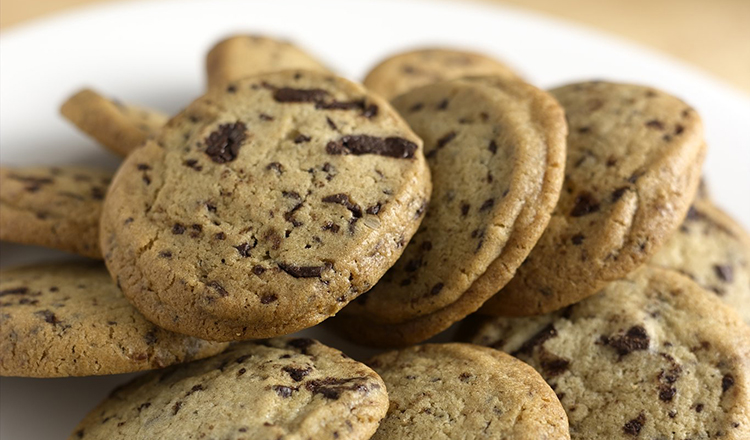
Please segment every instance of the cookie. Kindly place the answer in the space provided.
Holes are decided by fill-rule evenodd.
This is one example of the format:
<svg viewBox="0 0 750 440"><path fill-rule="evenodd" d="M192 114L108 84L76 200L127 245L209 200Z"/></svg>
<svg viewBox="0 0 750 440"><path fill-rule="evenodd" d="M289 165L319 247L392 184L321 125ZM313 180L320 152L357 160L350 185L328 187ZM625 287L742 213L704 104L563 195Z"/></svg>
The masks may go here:
<svg viewBox="0 0 750 440"><path fill-rule="evenodd" d="M0 239L18 243L43 246L57 249L96 259L102 258L98 240L99 220L105 195L112 176L111 172L93 168L66 166L57 167L36 167L20 168L0 167Z"/></svg>
<svg viewBox="0 0 750 440"><path fill-rule="evenodd" d="M478 77L449 81L418 88L393 100L394 106L423 140L433 183L432 199L423 222L401 258L373 288L337 315L337 325L345 336L366 344L382 346L404 346L425 340L473 312L508 282L543 232L557 201L564 176L566 126L563 111L550 95L527 84L498 77Z"/></svg>
<svg viewBox="0 0 750 440"><path fill-rule="evenodd" d="M404 439L505 439L510 440L569 439L566 415L553 391L533 368L500 351L469 344L449 343L416 346L379 355L368 363L383 378L388 390L390 402L389 410L372 439L377 440Z"/></svg>
<svg viewBox="0 0 750 440"><path fill-rule="evenodd" d="M330 72L323 64L289 42L262 36L250 35L236 35L225 39L213 46L207 55L206 65L208 88L219 88L232 87L231 83L249 76L274 72L291 69L303 69L326 73Z"/></svg>
<svg viewBox="0 0 750 440"><path fill-rule="evenodd" d="M60 107L61 114L78 128L114 153L124 157L143 144L148 138L153 136L167 121L167 115L155 110L126 104L106 98L91 89L83 89L72 96Z"/></svg>
<svg viewBox="0 0 750 440"><path fill-rule="evenodd" d="M443 48L427 48L394 55L384 60L370 71L366 76L363 83L367 88L390 100L410 90L426 85L467 76L497 76L507 79L518 79L518 75L506 65L492 58L474 52Z"/></svg>
<svg viewBox="0 0 750 440"><path fill-rule="evenodd" d="M571 438L578 440L619 439L750 439L750 328L730 309L689 279L673 271L646 266L626 278L611 283L601 292L563 310L542 316L529 318L487 318L481 322L471 342L496 348L512 354L538 370L556 392L568 415Z"/></svg>
<svg viewBox="0 0 750 440"><path fill-rule="evenodd" d="M122 295L102 264L90 262L30 266L0 271L0 376L57 377L116 374L160 368L217 354L226 348L226 344L210 342L166 331L147 321Z"/></svg>
<svg viewBox="0 0 750 440"><path fill-rule="evenodd" d="M660 251L649 260L649 264L675 270L691 278L707 290L715 294L739 314L750 325L750 236L737 222L707 200L696 200L689 211L686 218L680 227L666 243Z"/></svg>
<svg viewBox="0 0 750 440"><path fill-rule="evenodd" d="M388 401L385 386L379 376L369 368L338 351L310 339L274 340L235 344L222 354L208 359L147 374L117 389L81 421L69 438L73 440L152 438L169 439L201 438L222 439L327 439L354 440L370 438L387 411Z"/></svg>
<svg viewBox="0 0 750 440"><path fill-rule="evenodd" d="M609 282L623 277L647 261L679 227L696 193L705 150L701 120L694 110L678 99L649 87L603 82L588 82L561 87L551 92L565 109L569 125L565 182L558 204L547 229L511 282L483 306L482 313L510 316L543 314L579 301L595 293Z"/></svg>
<svg viewBox="0 0 750 440"><path fill-rule="evenodd" d="M128 298L152 321L171 330L211 340L237 340L282 335L315 325L338 311L352 299L370 288L398 258L423 218L431 187L421 141L387 103L351 82L325 74L306 71L286 71L240 80L233 90L215 90L196 101L166 125L157 138L130 155L116 174L103 210L101 241L106 263Z"/></svg>

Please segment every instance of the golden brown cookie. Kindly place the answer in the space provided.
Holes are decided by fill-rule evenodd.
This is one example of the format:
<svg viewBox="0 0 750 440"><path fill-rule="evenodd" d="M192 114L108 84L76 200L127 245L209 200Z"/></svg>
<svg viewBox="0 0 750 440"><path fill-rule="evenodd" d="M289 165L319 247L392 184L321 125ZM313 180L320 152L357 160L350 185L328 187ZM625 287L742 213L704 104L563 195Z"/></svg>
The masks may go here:
<svg viewBox="0 0 750 440"><path fill-rule="evenodd" d="M113 173L99 169L69 166L39 167L20 168L0 167L0 239L13 242L54 248L92 258L102 259L98 240L99 222L103 201Z"/></svg>
<svg viewBox="0 0 750 440"><path fill-rule="evenodd" d="M557 206L547 229L511 282L485 304L481 313L512 316L540 314L556 310L592 295L609 282L621 278L647 261L679 227L696 193L705 150L701 120L694 110L677 98L647 87L604 82L588 82L566 86L551 91L565 109L569 126L565 183Z"/></svg>
<svg viewBox="0 0 750 440"><path fill-rule="evenodd" d="M116 100L109 99L90 89L84 89L71 96L62 106L60 110L62 115L82 131L93 138L109 150L120 156L126 156L152 136L165 124L168 118L165 114L155 110L122 103Z"/></svg>
<svg viewBox="0 0 750 440"><path fill-rule="evenodd" d="M507 79L519 79L518 75L506 65L492 58L473 52L444 48L426 48L394 55L384 60L368 73L363 83L367 88L390 100L410 90L426 85L467 76L497 76Z"/></svg>

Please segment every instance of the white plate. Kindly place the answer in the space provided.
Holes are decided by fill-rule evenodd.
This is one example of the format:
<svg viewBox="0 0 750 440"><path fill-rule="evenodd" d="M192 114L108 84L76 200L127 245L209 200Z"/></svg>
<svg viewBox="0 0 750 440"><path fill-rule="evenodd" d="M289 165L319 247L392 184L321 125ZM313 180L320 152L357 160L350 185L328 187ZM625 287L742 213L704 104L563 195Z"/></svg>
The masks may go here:
<svg viewBox="0 0 750 440"><path fill-rule="evenodd" d="M465 47L492 54L510 63L541 88L592 78L648 84L673 93L697 108L704 118L710 150L704 171L715 201L748 227L750 220L750 98L696 70L671 59L596 32L518 10L485 5L432 1L273 0L263 1L228 0L174 1L131 2L92 7L19 27L2 34L0 50L0 163L13 165L71 163L116 165L118 161L57 116L58 106L73 90L88 85L128 102L139 103L175 112L203 92L203 59L208 48L221 37L234 32L268 33L294 40L346 76L358 79L383 56L415 46L437 44ZM48 380L4 378L0 382L0 438L11 440L64 438L76 424L115 385L132 376ZM62 257L60 253L3 243L0 247L0 262L3 266ZM367 354L326 334L314 333L331 344L360 356Z"/></svg>

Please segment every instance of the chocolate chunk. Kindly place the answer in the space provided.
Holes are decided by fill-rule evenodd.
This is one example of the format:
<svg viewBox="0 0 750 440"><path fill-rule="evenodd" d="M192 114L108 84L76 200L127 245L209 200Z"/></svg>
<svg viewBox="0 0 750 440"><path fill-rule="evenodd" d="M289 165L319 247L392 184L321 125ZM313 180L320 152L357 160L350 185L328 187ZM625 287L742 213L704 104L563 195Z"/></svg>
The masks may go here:
<svg viewBox="0 0 750 440"><path fill-rule="evenodd" d="M549 324L525 342L522 345L519 349L510 354L517 357L520 354L531 355L535 347L543 344L548 340L557 336L558 334L556 329L553 324Z"/></svg>
<svg viewBox="0 0 750 440"><path fill-rule="evenodd" d="M567 370L571 362L568 360L545 351L541 357L540 362L541 367L544 372L547 379L558 376Z"/></svg>
<svg viewBox="0 0 750 440"><path fill-rule="evenodd" d="M233 124L226 124L220 125L218 129L210 134L204 141L207 146L205 153L216 163L225 163L233 161L238 157L239 150L247 136L246 132L247 128L243 122L238 121Z"/></svg>
<svg viewBox="0 0 750 440"><path fill-rule="evenodd" d="M392 137L384 138L365 135L346 135L335 141L330 141L326 147L326 153L334 155L352 155L374 154L396 158L413 158L418 147L415 143L399 137Z"/></svg>
<svg viewBox="0 0 750 440"><path fill-rule="evenodd" d="M730 374L725 374L722 379L722 392L726 392L727 391L735 384L735 380L733 376Z"/></svg>
<svg viewBox="0 0 750 440"><path fill-rule="evenodd" d="M642 429L646 422L645 414L642 411L637 418L633 419L626 423L623 427L623 431L627 434L637 437Z"/></svg>
<svg viewBox="0 0 750 440"><path fill-rule="evenodd" d="M294 389L286 386L280 385L274 385L272 388L279 396L283 398L289 398L296 389Z"/></svg>
<svg viewBox="0 0 750 440"><path fill-rule="evenodd" d="M278 299L277 295L273 294L268 294L270 295L265 295L260 298L261 305L262 304L268 304L277 301Z"/></svg>
<svg viewBox="0 0 750 440"><path fill-rule="evenodd" d="M286 87L274 89L273 96L274 100L280 103L299 103L310 102L314 103L321 102L328 96L328 92L326 90L318 89L297 89Z"/></svg>
<svg viewBox="0 0 750 440"><path fill-rule="evenodd" d="M331 267L330 263L325 264L320 266L300 266L278 262L277 264L280 269L287 273L295 278L307 278L320 277L324 269Z"/></svg>
<svg viewBox="0 0 750 440"><path fill-rule="evenodd" d="M55 325L61 322L52 311L48 310L41 310L43 311L38 311L34 313L35 315L39 316L44 319L45 322Z"/></svg>
<svg viewBox="0 0 750 440"><path fill-rule="evenodd" d="M27 294L29 289L26 287L16 287L18 288L13 288L7 289L0 291L0 297L7 295L20 295Z"/></svg>
<svg viewBox="0 0 750 440"><path fill-rule="evenodd" d="M251 250L255 248L257 245L257 240L255 240L255 241L252 245L249 243L243 243L237 246L234 246L242 257L250 257L251 255Z"/></svg>
<svg viewBox="0 0 750 440"><path fill-rule="evenodd" d="M339 204L344 206L350 211L354 217L359 218L362 216L362 211L360 206L354 203L352 203L348 195L341 193L337 194L333 194L325 197L321 200L326 203L332 203Z"/></svg>
<svg viewBox="0 0 750 440"><path fill-rule="evenodd" d="M714 270L718 278L723 281L728 283L732 283L734 279L733 274L733 270L732 266L728 265L714 265Z"/></svg>
<svg viewBox="0 0 750 440"><path fill-rule="evenodd" d="M582 216L599 211L600 207L599 203L594 196L590 193L585 191L580 193L576 196L574 208L570 211L570 216L574 217L578 217Z"/></svg>
<svg viewBox="0 0 750 440"><path fill-rule="evenodd" d="M381 208L381 204L380 203L376 203L376 204L367 208L366 209L365 211L367 214L376 215L380 212Z"/></svg>
<svg viewBox="0 0 750 440"><path fill-rule="evenodd" d="M312 368L308 367L304 368L297 368L290 366L286 366L281 369L290 375L290 376L294 381L299 382L311 372Z"/></svg>
<svg viewBox="0 0 750 440"><path fill-rule="evenodd" d="M659 399L665 402L671 402L676 393L676 389L670 385L661 384L659 387Z"/></svg>
<svg viewBox="0 0 750 440"><path fill-rule="evenodd" d="M635 351L645 350L649 349L650 339L644 327L639 325L631 327L624 335L613 336L609 337L604 336L600 339L605 345L609 345L616 350L618 354L622 357Z"/></svg>

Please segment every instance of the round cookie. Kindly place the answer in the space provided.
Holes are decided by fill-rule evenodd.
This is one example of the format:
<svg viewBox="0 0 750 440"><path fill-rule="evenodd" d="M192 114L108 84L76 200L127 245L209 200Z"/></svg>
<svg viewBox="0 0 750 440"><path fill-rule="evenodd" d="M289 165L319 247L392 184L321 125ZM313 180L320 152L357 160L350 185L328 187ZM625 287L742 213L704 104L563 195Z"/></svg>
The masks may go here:
<svg viewBox="0 0 750 440"><path fill-rule="evenodd" d="M356 296L370 288L398 258L421 221L432 188L420 140L386 102L353 83L326 74L304 71L288 71L248 78L236 83L236 89L211 91L169 122L157 138L130 155L117 173L103 208L101 242L109 270L123 287L123 292L149 319L167 329L212 340L235 340L285 335L314 325L334 314Z"/></svg>
<svg viewBox="0 0 750 440"><path fill-rule="evenodd" d="M0 272L0 375L26 377L59 377L116 374L160 368L213 355L222 351L227 344L210 342L166 331L147 321L122 295L101 263L68 263L21 267Z"/></svg>
<svg viewBox="0 0 750 440"><path fill-rule="evenodd" d="M424 142L433 184L432 201L428 207L425 219L400 259L372 289L345 308L333 321L347 337L366 344L384 346L404 346L425 340L476 310L509 281L543 232L557 201L563 179L566 127L563 111L550 95L528 84L496 77L478 77L448 81L416 89L395 99L393 104Z"/></svg>
<svg viewBox="0 0 750 440"><path fill-rule="evenodd" d="M288 42L262 36L252 35L236 35L227 38L214 45L207 55L206 65L208 89L228 87L230 83L249 76L291 69L306 69L326 73L330 72L323 64L295 46Z"/></svg>
<svg viewBox="0 0 750 440"><path fill-rule="evenodd" d="M69 438L87 440L103 439L110 440L139 438L180 439L191 438L272 440L281 439L317 439L364 440L370 438L387 411L388 399L385 386L379 376L366 366L335 350L310 339L275 340L235 344L221 354L208 359L147 374L117 389L81 421Z"/></svg>
<svg viewBox="0 0 750 440"><path fill-rule="evenodd" d="M687 215L681 226L658 252L649 260L649 264L675 270L689 277L709 291L713 292L740 315L750 325L750 237L746 231L730 217L707 200L696 200Z"/></svg>
<svg viewBox="0 0 750 440"><path fill-rule="evenodd" d="M83 89L66 100L61 107L60 112L67 119L83 132L90 136L112 152L120 156L126 156L135 149L143 144L149 137L153 137L158 130L167 122L168 116L158 111L128 104L115 100L111 100L90 89Z"/></svg>
<svg viewBox="0 0 750 440"><path fill-rule="evenodd" d="M502 352L469 344L449 343L416 346L375 356L368 364L380 374L387 387L390 401L388 413L373 436L372 440L409 439L504 439L508 440L569 439L566 415L553 391L533 368Z"/></svg>
<svg viewBox="0 0 750 440"><path fill-rule="evenodd" d="M565 180L558 204L545 232L511 282L485 304L480 312L494 315L517 316L543 314L579 301L595 293L609 282L623 277L647 261L679 227L696 193L705 151L701 121L695 111L676 98L648 87L604 82L589 82L565 86L551 91L565 109L569 127Z"/></svg>
<svg viewBox="0 0 750 440"><path fill-rule="evenodd" d="M495 59L476 53L466 51L443 48L427 48L396 54L384 60L370 71L366 76L363 83L367 88L390 100L410 90L426 85L467 76L496 76L508 79L519 79L518 75L511 69Z"/></svg>
<svg viewBox="0 0 750 440"><path fill-rule="evenodd" d="M510 353L534 367L555 390L569 417L571 438L579 440L614 439L750 439L750 328L715 296L680 274L647 265L624 279L610 283L603 291L563 310L543 316L528 318L487 318L479 323L471 342L493 347Z"/></svg>
<svg viewBox="0 0 750 440"><path fill-rule="evenodd" d="M20 168L0 167L0 239L18 243L43 246L57 249L96 259L102 258L98 240L99 222L104 197L112 176L112 172L91 168L68 166L34 167Z"/></svg>

